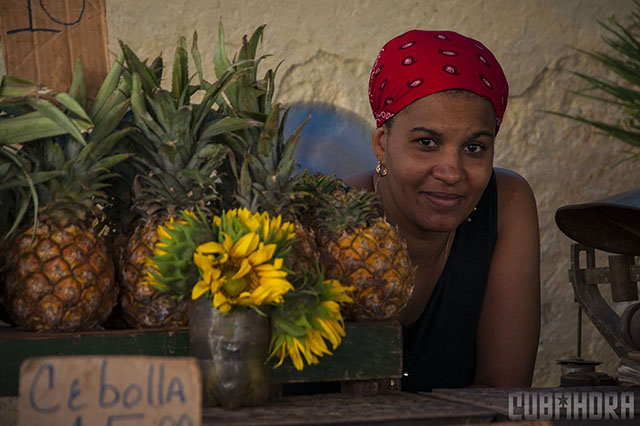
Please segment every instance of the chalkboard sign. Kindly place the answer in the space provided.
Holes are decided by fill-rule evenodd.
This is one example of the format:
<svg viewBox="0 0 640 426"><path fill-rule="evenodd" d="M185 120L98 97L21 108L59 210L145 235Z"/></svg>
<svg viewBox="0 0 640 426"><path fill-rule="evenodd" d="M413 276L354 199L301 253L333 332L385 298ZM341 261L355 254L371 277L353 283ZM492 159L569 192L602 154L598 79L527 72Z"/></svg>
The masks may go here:
<svg viewBox="0 0 640 426"><path fill-rule="evenodd" d="M201 426L201 386L200 371L196 360L192 358L129 356L68 356L64 357L51 357L29 358L22 363L20 373L18 413L18 426L191 426Z"/></svg>

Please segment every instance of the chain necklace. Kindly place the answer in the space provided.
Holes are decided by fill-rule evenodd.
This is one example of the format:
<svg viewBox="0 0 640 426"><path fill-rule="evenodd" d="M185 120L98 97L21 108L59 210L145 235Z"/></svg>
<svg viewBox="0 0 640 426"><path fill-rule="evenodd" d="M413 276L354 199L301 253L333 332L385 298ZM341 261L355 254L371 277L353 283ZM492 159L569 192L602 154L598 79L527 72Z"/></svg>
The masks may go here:
<svg viewBox="0 0 640 426"><path fill-rule="evenodd" d="M439 273L439 277L444 270L449 254L451 248L452 240L453 242L452 236L454 235L454 231L450 231L447 236L444 247L444 252L442 261L440 266ZM380 176L376 174L374 181L374 192L378 199L382 208L382 202L381 197L379 191L379 186Z"/></svg>

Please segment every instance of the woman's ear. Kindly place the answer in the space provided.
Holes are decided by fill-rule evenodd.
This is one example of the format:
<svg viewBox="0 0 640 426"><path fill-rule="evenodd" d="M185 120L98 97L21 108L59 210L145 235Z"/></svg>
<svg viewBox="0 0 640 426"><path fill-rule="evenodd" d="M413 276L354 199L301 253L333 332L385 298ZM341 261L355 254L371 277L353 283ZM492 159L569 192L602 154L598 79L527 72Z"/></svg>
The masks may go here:
<svg viewBox="0 0 640 426"><path fill-rule="evenodd" d="M371 143L373 152L376 158L380 161L384 159L387 148L387 137L388 133L385 126L379 126L374 132L371 139Z"/></svg>

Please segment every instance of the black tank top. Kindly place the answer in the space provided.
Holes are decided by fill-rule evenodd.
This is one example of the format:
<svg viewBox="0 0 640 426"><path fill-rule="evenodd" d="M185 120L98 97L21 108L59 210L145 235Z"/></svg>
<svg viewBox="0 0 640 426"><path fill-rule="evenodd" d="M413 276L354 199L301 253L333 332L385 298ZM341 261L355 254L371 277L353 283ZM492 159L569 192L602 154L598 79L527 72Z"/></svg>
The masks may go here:
<svg viewBox="0 0 640 426"><path fill-rule="evenodd" d="M403 328L403 352L404 376L402 382L402 390L410 392L430 391L434 388L457 388L471 385L474 379L476 360L476 331L485 291L490 263L497 236L497 187L494 171L474 213L470 215L471 221L464 221L457 229L446 265L421 316L412 324Z"/></svg>

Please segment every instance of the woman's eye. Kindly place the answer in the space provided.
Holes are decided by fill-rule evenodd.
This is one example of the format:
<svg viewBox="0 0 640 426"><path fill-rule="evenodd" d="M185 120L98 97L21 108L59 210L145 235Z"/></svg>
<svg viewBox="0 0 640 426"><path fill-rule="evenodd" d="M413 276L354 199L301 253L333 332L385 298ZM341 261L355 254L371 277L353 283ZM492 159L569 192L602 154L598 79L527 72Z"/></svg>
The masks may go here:
<svg viewBox="0 0 640 426"><path fill-rule="evenodd" d="M484 147L482 145L478 144L468 144L465 149L469 152L472 153L479 153L483 151L484 149Z"/></svg>
<svg viewBox="0 0 640 426"><path fill-rule="evenodd" d="M418 143L422 146L428 147L431 146L435 145L435 141L433 139L429 138L422 138L418 140Z"/></svg>

